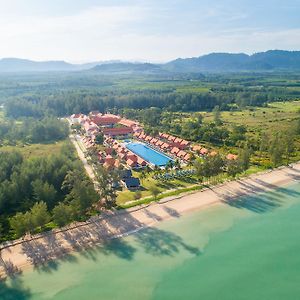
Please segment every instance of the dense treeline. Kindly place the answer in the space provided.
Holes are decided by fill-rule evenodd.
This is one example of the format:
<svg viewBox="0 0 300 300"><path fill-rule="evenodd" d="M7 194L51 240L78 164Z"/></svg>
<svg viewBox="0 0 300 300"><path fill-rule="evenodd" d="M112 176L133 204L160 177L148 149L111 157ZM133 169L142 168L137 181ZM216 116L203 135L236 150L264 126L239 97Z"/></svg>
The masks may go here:
<svg viewBox="0 0 300 300"><path fill-rule="evenodd" d="M93 110L108 111L112 111L126 108L139 109L143 109L151 107L155 107L171 111L189 111L212 110L216 105L220 106L221 110L229 110L231 105L235 103L242 106L250 105L251 106L261 106L268 101L273 101L267 94L257 93L239 93L235 94L229 93L212 92L202 93L186 93L168 92L146 91L135 91L131 93L127 92L93 93L82 93L80 92L60 93L52 97L42 96L44 97L35 96L12 99L5 104L6 112L9 117L17 118L20 117L40 117L47 114L52 114L58 116L64 116L80 112L87 113Z"/></svg>
<svg viewBox="0 0 300 300"><path fill-rule="evenodd" d="M0 141L8 140L11 144L16 141L20 141L28 143L39 143L55 141L65 139L68 135L69 130L66 122L60 121L53 117L47 117L42 119L24 118L20 121L16 122L15 120L5 120L0 123Z"/></svg>
<svg viewBox="0 0 300 300"><path fill-rule="evenodd" d="M73 220L78 220L84 218L88 210L94 202L98 200L98 197L91 182L86 176L81 163L76 158L73 148L67 143L58 155L50 155L43 157L35 157L24 160L20 153L14 151L10 152L1 151L0 157L0 239L3 240L17 236L20 236L26 232L33 232L39 227L46 225L52 217L56 225L63 225Z"/></svg>
<svg viewBox="0 0 300 300"><path fill-rule="evenodd" d="M16 78L4 78L0 88L0 101L5 104L7 115L14 118L25 117L41 118L48 115L63 116L81 112L86 113L92 110L109 111L118 110L126 108L139 109L155 107L170 111L190 111L211 110L217 105L223 110L228 110L236 106L240 108L247 106L261 106L273 101L294 99L300 97L299 78L298 74L242 74L196 75L186 74L167 76L134 76L130 77L106 76L78 73L78 74L31 76L24 78L20 76Z"/></svg>

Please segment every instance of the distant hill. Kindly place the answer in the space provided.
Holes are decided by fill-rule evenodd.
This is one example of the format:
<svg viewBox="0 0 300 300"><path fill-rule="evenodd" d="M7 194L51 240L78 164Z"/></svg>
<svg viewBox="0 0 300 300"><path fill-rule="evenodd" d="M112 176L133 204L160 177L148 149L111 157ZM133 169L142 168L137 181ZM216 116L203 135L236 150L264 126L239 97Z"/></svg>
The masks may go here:
<svg viewBox="0 0 300 300"><path fill-rule="evenodd" d="M68 63L64 61L43 61L39 62L25 59L13 58L5 58L0 60L0 72L40 72L63 71L68 71L85 70L90 69L100 64L105 63L111 63L114 61L108 62L94 62L83 64L74 64Z"/></svg>
<svg viewBox="0 0 300 300"><path fill-rule="evenodd" d="M94 71L104 73L127 74L138 73L149 74L166 72L160 67L162 66L154 64L148 63L135 63L122 62L118 63L102 64L93 68L92 71Z"/></svg>
<svg viewBox="0 0 300 300"><path fill-rule="evenodd" d="M164 68L173 72L219 72L242 71L253 71L286 70L300 70L300 51L293 51L271 50L270 51L258 53L252 55L223 53L214 53L194 58L177 59L164 65Z"/></svg>
<svg viewBox="0 0 300 300"><path fill-rule="evenodd" d="M249 55L241 53L240 54L224 53L213 53L199 57L187 58L179 58L164 64L140 63L136 63L117 61L95 62L83 64L73 64L62 61L46 61L38 62L24 59L14 58L5 58L0 60L0 72L40 72L63 71L77 71L88 70L105 74L154 74L177 73L191 73L214 72L270 71L300 71L300 51L269 50L269 51Z"/></svg>

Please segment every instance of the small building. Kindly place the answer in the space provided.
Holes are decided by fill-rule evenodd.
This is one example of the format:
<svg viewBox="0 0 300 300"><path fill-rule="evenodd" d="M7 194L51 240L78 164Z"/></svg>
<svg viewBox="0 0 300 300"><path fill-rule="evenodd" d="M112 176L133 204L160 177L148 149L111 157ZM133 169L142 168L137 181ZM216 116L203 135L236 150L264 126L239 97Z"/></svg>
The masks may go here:
<svg viewBox="0 0 300 300"><path fill-rule="evenodd" d="M118 157L122 160L125 160L127 157L126 153L118 153Z"/></svg>
<svg viewBox="0 0 300 300"><path fill-rule="evenodd" d="M181 150L179 148L175 147L173 147L171 151L171 154L177 155L177 153Z"/></svg>
<svg viewBox="0 0 300 300"><path fill-rule="evenodd" d="M141 158L139 157L138 156L137 162L139 165L143 167L147 165L147 162Z"/></svg>
<svg viewBox="0 0 300 300"><path fill-rule="evenodd" d="M164 143L160 140L158 140L155 145L159 147Z"/></svg>
<svg viewBox="0 0 300 300"><path fill-rule="evenodd" d="M174 143L176 143L180 144L182 141L182 139L177 137L176 139L175 137Z"/></svg>
<svg viewBox="0 0 300 300"><path fill-rule="evenodd" d="M124 169L123 171L122 169L120 176L123 181L124 179L132 177L132 171L129 169Z"/></svg>
<svg viewBox="0 0 300 300"><path fill-rule="evenodd" d="M105 163L109 165L114 165L115 161L115 160L111 155L107 155L105 159Z"/></svg>
<svg viewBox="0 0 300 300"><path fill-rule="evenodd" d="M166 150L170 148L170 144L166 143L163 143L161 147L161 149Z"/></svg>
<svg viewBox="0 0 300 300"><path fill-rule="evenodd" d="M92 122L88 122L86 121L83 126L87 135L91 135L94 132L99 130L98 126L94 123Z"/></svg>
<svg viewBox="0 0 300 300"><path fill-rule="evenodd" d="M186 161L190 161L191 159L191 154L187 153L184 157L183 159Z"/></svg>
<svg viewBox="0 0 300 300"><path fill-rule="evenodd" d="M197 152L195 153L200 153L200 152L202 148L202 146L198 145L196 145L192 147L192 151Z"/></svg>
<svg viewBox="0 0 300 300"><path fill-rule="evenodd" d="M132 153L128 153L130 154L127 154L127 160L132 160L133 162L137 162L138 160L138 156Z"/></svg>
<svg viewBox="0 0 300 300"><path fill-rule="evenodd" d="M140 187L140 182L139 178L131 177L124 179L125 188L126 187L128 189L136 189Z"/></svg>
<svg viewBox="0 0 300 300"><path fill-rule="evenodd" d="M129 167L134 168L137 166L137 162L135 161L130 160L132 159L127 159L126 163Z"/></svg>
<svg viewBox="0 0 300 300"><path fill-rule="evenodd" d="M185 151L181 150L177 153L177 156L182 159L184 159L184 158L187 154Z"/></svg>
<svg viewBox="0 0 300 300"><path fill-rule="evenodd" d="M238 156L239 155L232 154L228 154L226 157L227 160L237 160Z"/></svg>
<svg viewBox="0 0 300 300"><path fill-rule="evenodd" d="M175 142L173 141L177 138L175 137L170 135L168 138L168 140L171 142Z"/></svg>
<svg viewBox="0 0 300 300"><path fill-rule="evenodd" d="M121 165L121 163L119 159L116 159L115 162L114 166L115 168L119 168Z"/></svg>
<svg viewBox="0 0 300 300"><path fill-rule="evenodd" d="M203 155L207 155L209 151L207 150L209 149L203 148L200 150L200 154Z"/></svg>

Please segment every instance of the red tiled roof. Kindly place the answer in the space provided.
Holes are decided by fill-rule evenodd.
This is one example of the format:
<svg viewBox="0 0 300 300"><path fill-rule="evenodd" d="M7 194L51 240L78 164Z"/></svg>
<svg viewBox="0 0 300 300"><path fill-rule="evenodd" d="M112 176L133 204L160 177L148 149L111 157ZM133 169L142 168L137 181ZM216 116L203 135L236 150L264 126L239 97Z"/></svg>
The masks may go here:
<svg viewBox="0 0 300 300"><path fill-rule="evenodd" d="M183 158L185 157L187 153L184 151L182 150L178 152L177 155L178 157Z"/></svg>
<svg viewBox="0 0 300 300"><path fill-rule="evenodd" d="M118 168L121 164L120 160L118 158L115 162L114 167Z"/></svg>
<svg viewBox="0 0 300 300"><path fill-rule="evenodd" d="M107 135L116 136L121 135L125 135L129 134L133 132L132 129L133 128L124 127L120 127L122 128L103 128L103 134Z"/></svg>
<svg viewBox="0 0 300 300"><path fill-rule="evenodd" d="M112 156L108 155L105 159L105 163L109 165L113 165L115 162L115 160Z"/></svg>
<svg viewBox="0 0 300 300"><path fill-rule="evenodd" d="M189 145L190 142L186 140L182 140L180 144L185 146Z"/></svg>
<svg viewBox="0 0 300 300"><path fill-rule="evenodd" d="M208 154L211 156L216 156L218 153L215 151L213 151Z"/></svg>
<svg viewBox="0 0 300 300"><path fill-rule="evenodd" d="M202 148L202 146L198 145L196 145L192 147L192 150L196 152L200 152L200 151Z"/></svg>
<svg viewBox="0 0 300 300"><path fill-rule="evenodd" d="M155 138L153 138L150 142L151 144L155 144L158 140Z"/></svg>
<svg viewBox="0 0 300 300"><path fill-rule="evenodd" d="M120 153L117 155L121 158L119 159L125 159L127 155L126 153Z"/></svg>
<svg viewBox="0 0 300 300"><path fill-rule="evenodd" d="M106 155L107 154L112 154L113 150L112 148L105 148Z"/></svg>
<svg viewBox="0 0 300 300"><path fill-rule="evenodd" d="M92 115L91 119L95 124L104 126L106 125L115 124L119 122L120 118L120 117L114 115L108 114L100 116L99 115L93 116Z"/></svg>
<svg viewBox="0 0 300 300"><path fill-rule="evenodd" d="M171 150L172 155L173 154L177 154L180 150L179 148L175 147L174 146Z"/></svg>
<svg viewBox="0 0 300 300"><path fill-rule="evenodd" d="M229 160L235 160L239 157L237 155L233 154L229 154L225 157Z"/></svg>
<svg viewBox="0 0 300 300"><path fill-rule="evenodd" d="M177 138L175 137L170 135L168 138L169 141L173 141Z"/></svg>
<svg viewBox="0 0 300 300"><path fill-rule="evenodd" d="M192 155L188 153L184 156L184 160L188 161L189 159L190 161L191 156Z"/></svg>
<svg viewBox="0 0 300 300"><path fill-rule="evenodd" d="M167 143L163 143L161 147L162 149L166 149L170 147L171 146Z"/></svg>
<svg viewBox="0 0 300 300"><path fill-rule="evenodd" d="M175 138L174 142L177 143L181 143L182 141L182 139L180 138Z"/></svg>
<svg viewBox="0 0 300 300"><path fill-rule="evenodd" d="M147 165L147 162L141 158L139 157L138 156L137 163L142 166L143 166Z"/></svg>
<svg viewBox="0 0 300 300"><path fill-rule="evenodd" d="M127 160L131 160L135 162L139 161L138 160L138 156L134 154L127 154Z"/></svg>
<svg viewBox="0 0 300 300"><path fill-rule="evenodd" d="M138 125L139 123L135 121L127 119L121 119L119 122L119 124L123 125L127 127L133 127Z"/></svg>
<svg viewBox="0 0 300 300"><path fill-rule="evenodd" d="M206 148L203 148L200 150L200 154L204 155L208 153L208 150Z"/></svg>
<svg viewBox="0 0 300 300"><path fill-rule="evenodd" d="M136 162L135 162L130 159L129 158L126 162L127 165L131 167L132 167L136 166Z"/></svg>

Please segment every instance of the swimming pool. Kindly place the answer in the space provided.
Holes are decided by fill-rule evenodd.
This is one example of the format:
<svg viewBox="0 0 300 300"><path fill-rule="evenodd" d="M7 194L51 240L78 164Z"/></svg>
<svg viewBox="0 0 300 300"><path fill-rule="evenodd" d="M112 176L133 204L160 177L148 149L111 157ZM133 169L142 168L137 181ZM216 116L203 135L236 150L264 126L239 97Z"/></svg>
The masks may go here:
<svg viewBox="0 0 300 300"><path fill-rule="evenodd" d="M172 161L172 159L162 153L152 149L146 145L142 143L130 142L125 145L127 149L128 149L145 160L146 161L154 165L160 166L164 166L166 165L168 161Z"/></svg>

